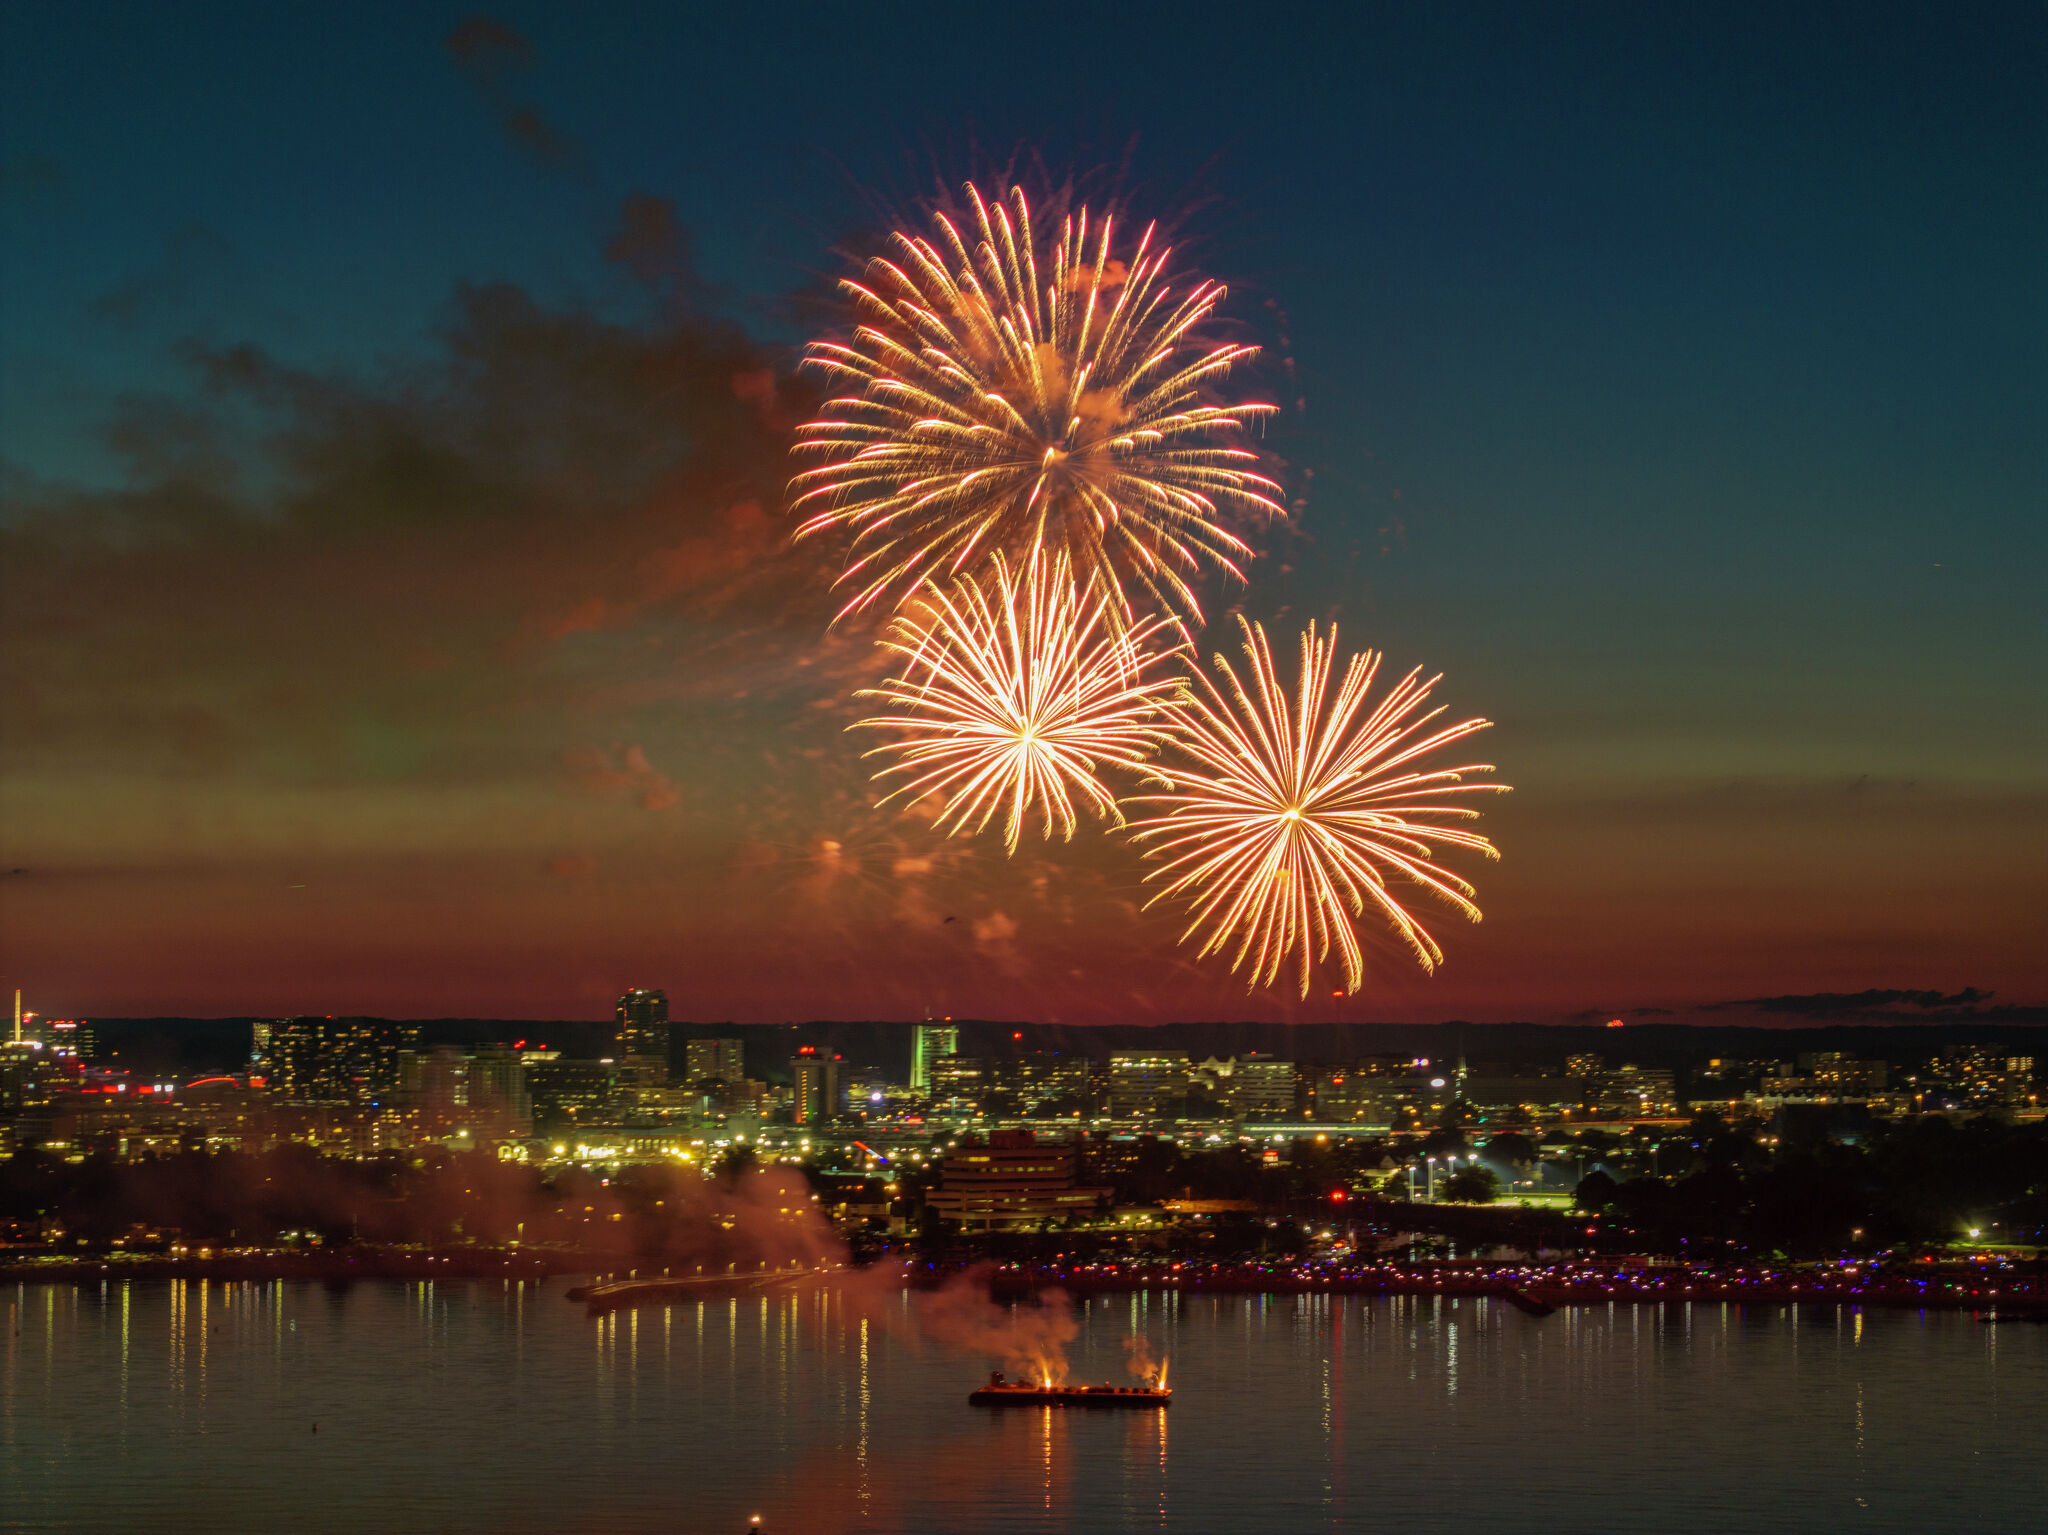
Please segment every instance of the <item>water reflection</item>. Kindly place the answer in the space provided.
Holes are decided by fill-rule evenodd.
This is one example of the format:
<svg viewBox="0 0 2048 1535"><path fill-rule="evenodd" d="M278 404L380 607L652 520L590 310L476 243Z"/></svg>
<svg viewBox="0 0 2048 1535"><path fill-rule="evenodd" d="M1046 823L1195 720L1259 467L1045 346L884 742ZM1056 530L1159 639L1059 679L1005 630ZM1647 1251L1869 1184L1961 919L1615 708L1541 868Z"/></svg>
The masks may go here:
<svg viewBox="0 0 2048 1535"><path fill-rule="evenodd" d="M771 1532L1243 1530L1275 1535L1332 1527L1614 1529L1640 1525L1682 1485L1696 1528L1778 1528L1938 1529L1964 1508L1977 1528L2024 1528L2048 1397L2048 1329L1981 1329L1967 1318L1826 1308L1603 1307L1534 1320L1485 1300L1122 1296L1083 1305L1072 1355L1076 1379L1120 1379L1133 1331L1170 1364L1177 1399L1171 1411L970 1410L964 1397L991 1362L938 1350L918 1331L918 1297L820 1288L588 1317L554 1291L511 1285L222 1286L188 1283L0 1290L0 1525L46 1531L176 1528L197 1498L221 1531L417 1528L461 1532L738 1530L758 1511ZM238 1488L230 1509L209 1489Z"/></svg>

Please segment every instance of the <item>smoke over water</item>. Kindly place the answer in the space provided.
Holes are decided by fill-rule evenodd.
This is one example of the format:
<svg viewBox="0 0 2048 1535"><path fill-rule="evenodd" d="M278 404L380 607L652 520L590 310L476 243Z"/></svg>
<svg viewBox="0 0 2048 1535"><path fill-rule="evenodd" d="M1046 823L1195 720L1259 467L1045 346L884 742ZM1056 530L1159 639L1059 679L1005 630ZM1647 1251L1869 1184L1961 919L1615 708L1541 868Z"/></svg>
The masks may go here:
<svg viewBox="0 0 2048 1535"><path fill-rule="evenodd" d="M1126 1369L1144 1383L1164 1386L1166 1370L1164 1358L1154 1354L1149 1341L1144 1335L1134 1332L1125 1338L1123 1346L1128 1356Z"/></svg>
<svg viewBox="0 0 2048 1535"><path fill-rule="evenodd" d="M1079 1326L1066 1293L1053 1288L1008 1308L990 1299L985 1271L969 1271L922 1298L917 1314L921 1332L933 1341L958 1351L979 1353L999 1361L1006 1372L1056 1384L1064 1382L1068 1369L1066 1345L1079 1335Z"/></svg>

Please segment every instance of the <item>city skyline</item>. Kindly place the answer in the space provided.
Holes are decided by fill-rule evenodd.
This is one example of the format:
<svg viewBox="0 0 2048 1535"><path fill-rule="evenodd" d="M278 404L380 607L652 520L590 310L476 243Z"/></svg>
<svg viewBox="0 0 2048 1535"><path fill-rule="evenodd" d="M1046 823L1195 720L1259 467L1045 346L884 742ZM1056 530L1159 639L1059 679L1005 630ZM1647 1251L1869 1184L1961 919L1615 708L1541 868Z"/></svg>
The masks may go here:
<svg viewBox="0 0 2048 1535"><path fill-rule="evenodd" d="M1232 38L1263 105L1220 126L1192 71L1209 41L1116 21L1088 56L1025 43L1016 87L990 88L969 39L923 38L915 65L874 36L782 38L767 21L560 16L523 7L469 20L385 6L322 19L227 7L201 19L134 15L119 45L61 10L9 18L0 570L9 723L0 786L0 971L51 1015L603 1016L635 976L666 985L681 1018L985 1017L1048 1021L1561 1019L1891 990L2048 1003L2048 748L2042 619L2040 201L2020 170L2044 148L2027 72L2039 40L1998 7L1931 17L1886 7L1846 31L1823 15L1362 17L1334 30L1290 17ZM1183 946L1126 843L942 838L923 817L874 810L846 693L877 678L866 634L834 631L831 560L789 540L787 439L817 398L795 364L845 258L930 197L1013 161L1164 219L1251 342L1290 518L1259 541L1242 609L1279 630L1334 618L1346 642L1446 674L1441 700L1496 721L1485 748L1517 791L1488 808L1481 924L1448 923L1436 977L1375 941L1358 997L1254 992ZM1225 647L1233 591L1212 590L1205 653ZM904 115L849 130L878 92Z"/></svg>

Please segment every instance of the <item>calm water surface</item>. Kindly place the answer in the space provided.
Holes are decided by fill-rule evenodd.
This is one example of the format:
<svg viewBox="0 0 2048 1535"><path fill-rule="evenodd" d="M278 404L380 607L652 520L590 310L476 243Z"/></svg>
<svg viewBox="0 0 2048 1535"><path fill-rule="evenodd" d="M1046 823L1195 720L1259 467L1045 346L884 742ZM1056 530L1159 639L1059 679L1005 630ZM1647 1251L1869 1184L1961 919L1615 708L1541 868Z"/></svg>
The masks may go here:
<svg viewBox="0 0 2048 1535"><path fill-rule="evenodd" d="M0 1529L11 1531L700 1532L742 1531L755 1511L771 1535L846 1531L1306 1532L2043 1531L2048 1518L2048 1328L1980 1325L1963 1316L1829 1308L1619 1307L1531 1319L1493 1301L1124 1297L1086 1304L1072 1356L1080 1379L1125 1381L1125 1341L1135 1330L1170 1357L1176 1401L1169 1413L975 1411L963 1399L991 1361L933 1347L917 1330L918 1297L861 1301L843 1290L710 1301L593 1319L548 1287L480 1283L323 1286L180 1282L0 1289Z"/></svg>

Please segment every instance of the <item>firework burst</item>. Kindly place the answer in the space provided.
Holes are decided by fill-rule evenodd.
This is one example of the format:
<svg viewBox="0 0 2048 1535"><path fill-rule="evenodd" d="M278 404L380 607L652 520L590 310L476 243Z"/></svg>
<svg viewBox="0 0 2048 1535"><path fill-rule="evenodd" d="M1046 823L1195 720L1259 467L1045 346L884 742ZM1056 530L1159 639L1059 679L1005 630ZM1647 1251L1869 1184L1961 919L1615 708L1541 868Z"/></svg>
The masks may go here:
<svg viewBox="0 0 2048 1535"><path fill-rule="evenodd" d="M1121 825L1117 802L1097 776L1105 764L1139 771L1164 736L1163 714L1183 679L1153 673L1175 650L1151 648L1166 620L1125 627L1108 623L1103 593L1083 593L1065 556L1035 552L1017 573L998 552L987 584L970 579L929 584L892 620L882 644L905 658L903 675L860 695L885 699L904 712L862 720L855 728L883 728L901 735L867 755L892 754L897 758L875 776L908 775L886 799L939 797L943 805L934 823L952 833L981 831L1004 806L1006 846L1014 853L1024 822L1034 811L1043 817L1045 835L1073 836L1077 797L1102 819Z"/></svg>
<svg viewBox="0 0 2048 1535"><path fill-rule="evenodd" d="M1132 621L1132 586L1170 613L1200 617L1191 579L1212 568L1242 578L1238 563L1252 552L1226 525L1238 516L1284 516L1277 483L1255 471L1259 455L1243 446L1243 424L1272 411L1270 404L1218 403L1213 394L1256 347L1211 342L1203 334L1226 290L1214 282L1167 283L1169 251L1148 226L1132 249L1117 255L1111 217L1092 225L1085 207L1063 220L1057 237L1040 246L1021 190L991 204L970 184L971 226L937 215L935 239L897 231L893 257L871 261L865 282L843 283L862 316L849 344L815 342L805 361L853 391L826 403L824 417L799 428L796 452L823 460L793 481L800 538L838 528L851 534L845 615L888 597L898 603L925 581L981 573L998 553L1021 565L1041 550L1065 556L1086 592L1107 595L1112 628Z"/></svg>
<svg viewBox="0 0 2048 1535"><path fill-rule="evenodd" d="M1352 992L1363 983L1363 962L1356 922L1370 910L1385 920L1428 971L1443 959L1439 946L1389 884L1413 884L1474 922L1481 918L1469 884L1434 861L1437 846L1461 847L1498 857L1487 838L1454 825L1478 815L1458 797L1506 790L1505 784L1464 782L1490 765L1427 768L1422 759L1491 723L1478 719L1437 727L1443 709L1427 707L1436 679L1411 672L1368 711L1366 704L1381 658L1371 650L1352 657L1334 694L1329 691L1337 631L1310 627L1303 636L1299 688L1292 699L1278 679L1264 629L1240 618L1249 665L1244 678L1220 655L1213 659L1223 686L1205 676L1174 712L1176 761L1157 770L1171 788L1136 800L1160 812L1132 822L1132 832L1162 864L1146 877L1166 882L1154 901L1180 897L1192 910L1183 941L1201 932L1204 957L1235 944L1232 971L1248 967L1252 987L1273 983L1292 958L1306 997L1314 967L1337 948Z"/></svg>

